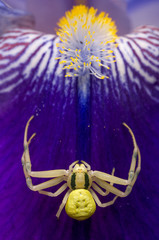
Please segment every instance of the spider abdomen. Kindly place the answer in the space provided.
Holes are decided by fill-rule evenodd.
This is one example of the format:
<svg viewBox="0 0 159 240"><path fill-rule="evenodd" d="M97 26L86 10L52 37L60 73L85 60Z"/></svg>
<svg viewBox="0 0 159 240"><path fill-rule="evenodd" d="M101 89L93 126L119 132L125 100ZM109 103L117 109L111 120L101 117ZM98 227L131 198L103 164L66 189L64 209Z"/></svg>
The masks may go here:
<svg viewBox="0 0 159 240"><path fill-rule="evenodd" d="M67 202L65 206L65 208L67 215L79 221L87 219L93 215L96 209L96 205L94 200L91 194L88 190L84 189L77 189L73 191L72 191L69 196Z"/></svg>

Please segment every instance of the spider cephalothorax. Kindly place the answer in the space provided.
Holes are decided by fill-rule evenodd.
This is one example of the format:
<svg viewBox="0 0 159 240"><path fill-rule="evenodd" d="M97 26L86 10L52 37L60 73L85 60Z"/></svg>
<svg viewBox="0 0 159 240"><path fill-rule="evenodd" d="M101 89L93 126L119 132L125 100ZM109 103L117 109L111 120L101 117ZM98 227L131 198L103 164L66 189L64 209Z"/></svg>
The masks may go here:
<svg viewBox="0 0 159 240"><path fill-rule="evenodd" d="M132 137L134 147L130 169L128 175L128 179L124 179L114 176L114 167L111 175L103 172L91 170L90 165L83 161L79 164L77 160L70 165L68 170L62 169L46 171L39 171L41 172L31 170L31 164L29 152L29 146L31 139L35 136L35 132L28 141L27 139L28 127L30 122L34 116L32 116L28 121L26 125L24 137L24 152L22 158L22 163L27 185L31 190L36 191L40 193L51 197L55 197L62 193L67 188L69 188L64 197L62 202L56 215L59 218L61 212L64 206L67 214L71 217L78 220L84 220L90 217L95 211L96 208L95 201L99 207L106 207L113 204L118 197L125 197L129 195L140 171L141 167L141 161L140 152L136 142L135 137L132 131L127 124L123 123L123 124L129 131ZM95 192L99 193L100 195L105 196L112 192L115 196L112 200L102 204ZM46 178L51 178L51 180L45 182L37 185L33 185L32 182L31 177ZM66 182L54 193L48 191L42 190L52 187L64 181ZM127 186L125 191L118 190L113 184L123 185Z"/></svg>
<svg viewBox="0 0 159 240"><path fill-rule="evenodd" d="M90 175L87 170L91 170L90 169L87 165L87 167L83 164L77 164L78 161L73 163L73 167L72 164L70 169L69 167L69 171L70 173L68 177L67 183L69 187L71 190L80 189L89 189L92 183L92 180Z"/></svg>

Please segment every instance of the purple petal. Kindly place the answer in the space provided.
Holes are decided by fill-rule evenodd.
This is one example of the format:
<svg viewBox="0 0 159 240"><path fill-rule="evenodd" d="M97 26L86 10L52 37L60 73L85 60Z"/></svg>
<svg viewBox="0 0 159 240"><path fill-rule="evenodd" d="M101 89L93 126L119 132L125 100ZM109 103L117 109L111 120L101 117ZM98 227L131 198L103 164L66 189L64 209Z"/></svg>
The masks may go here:
<svg viewBox="0 0 159 240"><path fill-rule="evenodd" d="M158 13L159 5L159 1L157 0L143 0L139 1L135 0L129 0L128 3L127 8L130 20L133 28L144 24L149 25L153 25L159 27L159 17Z"/></svg>
<svg viewBox="0 0 159 240"><path fill-rule="evenodd" d="M55 75L55 67L58 63L55 59L57 51L54 46L57 40L55 36L42 34L38 32L26 30L14 30L3 35L1 42L1 59L0 68L1 84L0 88L1 110L0 116L1 122L1 149L0 154L3 161L3 166L0 170L2 183L0 188L3 193L1 196L1 226L3 239L17 239L38 238L49 238L51 232L61 226L56 236L64 235L65 224L63 227L63 221L58 222L55 215L62 199L62 195L54 202L50 199L32 192L26 187L20 159L23 151L23 139L24 129L26 122L33 113L36 117L30 128L30 133L37 132L36 140L32 142L31 151L31 158L33 158L32 168L40 170L58 168L66 168L75 160L76 142L76 121L75 96L74 89L75 81L59 76ZM72 220L64 220L66 226ZM44 209L40 207L44 204ZM44 232L41 230L43 225ZM70 228L67 239L69 238Z"/></svg>
<svg viewBox="0 0 159 240"><path fill-rule="evenodd" d="M158 106L159 97L158 74L159 57L158 48L159 44L158 29L143 27L135 32L119 39L116 54L116 63L112 65L109 74L109 79L101 80L90 77L90 92L87 96L88 101L84 101L84 112L81 113L80 99L83 93L77 85L77 79L64 78L65 72L60 73L60 65L58 65L56 43L59 39L54 36L30 30L15 30L4 34L0 41L0 102L1 106L0 117L1 126L0 137L0 158L2 162L0 170L1 182L1 201L0 211L1 215L0 224L2 239L75 239L158 239L158 226L157 205L159 200L158 187L158 159L159 155L158 144L159 134L158 129L159 125L158 120L159 115ZM109 173L115 167L115 175L122 178L127 178L133 147L132 141L126 129L122 126L122 122L126 122L132 129L136 137L142 155L142 169L131 195L124 199L118 199L113 206L104 209L98 208L92 219L82 222L77 222L67 217L63 210L58 222L55 215L62 200L63 195L53 199L30 191L26 185L20 160L23 150L23 137L25 124L32 114L36 116L30 125L29 134L37 133L35 140L30 144L30 151L33 170L48 170L62 168L67 169L70 164L75 161L83 146L78 143L80 136L77 130L83 130L80 124L82 119L87 120L83 123L86 127L90 120L89 130L83 138L81 136L80 143L84 138L84 143L87 144L89 153L86 157L90 157L89 161L93 170L99 170ZM107 202L106 198L101 198L102 202ZM85 106L90 102L91 106ZM35 178L34 184L38 183Z"/></svg>
<svg viewBox="0 0 159 240"><path fill-rule="evenodd" d="M132 129L136 137L141 152L142 162L142 168L137 181L130 196L124 199L117 200L116 204L102 212L100 216L96 215L97 219L93 223L94 234L103 233L101 238L120 239L157 239L158 233L158 219L156 211L159 199L159 194L157 185L158 179L158 170L159 165L158 161L159 153L158 143L159 135L159 77L159 30L154 27L141 27L133 33L119 39L118 42L118 47L115 52L116 56L116 62L112 67L110 74L110 78L102 81L93 80L92 105L92 129L91 138L92 142L91 147L92 153L91 162L92 168L100 170L105 169L105 171L111 173L112 168L115 167L115 175L123 178L127 178L133 149L132 142L126 130L122 126L122 122L126 122ZM103 229L109 229L107 235L105 235Z"/></svg>
<svg viewBox="0 0 159 240"><path fill-rule="evenodd" d="M34 25L34 17L30 14L27 12L21 10L15 9L14 9L8 5L1 1L0 2L0 35L5 31L10 28L20 27L27 28L32 28Z"/></svg>

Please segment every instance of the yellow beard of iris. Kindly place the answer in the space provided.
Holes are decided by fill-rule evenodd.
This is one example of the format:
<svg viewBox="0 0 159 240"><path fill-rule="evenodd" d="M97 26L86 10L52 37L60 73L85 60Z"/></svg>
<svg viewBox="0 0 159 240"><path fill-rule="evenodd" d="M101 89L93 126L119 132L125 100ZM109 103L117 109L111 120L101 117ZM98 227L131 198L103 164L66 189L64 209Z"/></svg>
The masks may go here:
<svg viewBox="0 0 159 240"><path fill-rule="evenodd" d="M109 15L102 12L98 15L96 15L97 9L92 8L94 7L89 8L83 5L73 7L71 11L66 12L65 17L61 18L58 24L59 28L57 31L60 41L57 45L59 49L59 55L57 59L60 59L59 63L61 64L66 71L66 77L81 76L89 73L95 76L100 79L108 78L101 73L101 67L103 67L109 71L109 64L115 61L114 58L113 48L116 47L115 41L117 37L116 33L117 31L115 24L108 16Z"/></svg>
<svg viewBox="0 0 159 240"><path fill-rule="evenodd" d="M79 221L87 219L93 215L96 209L96 205L93 198L91 194L88 190L82 189L76 189L71 192L68 198L65 208L65 210L68 216Z"/></svg>

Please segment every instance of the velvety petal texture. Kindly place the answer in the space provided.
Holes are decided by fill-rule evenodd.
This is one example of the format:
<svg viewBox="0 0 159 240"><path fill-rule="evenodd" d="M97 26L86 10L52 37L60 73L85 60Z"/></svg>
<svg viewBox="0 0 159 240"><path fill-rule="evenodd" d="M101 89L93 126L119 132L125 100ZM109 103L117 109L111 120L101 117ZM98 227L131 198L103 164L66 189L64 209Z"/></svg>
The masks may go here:
<svg viewBox="0 0 159 240"><path fill-rule="evenodd" d="M36 239L40 240L51 239L106 239L121 240L144 239L149 240L158 238L158 207L159 197L158 184L159 150L158 146L159 130L159 30L154 27L141 27L132 33L118 39L118 46L115 51L116 63L112 63L109 70L105 73L105 69L101 68L102 73L108 75L108 79L98 79L91 75L84 81L85 88L81 87L82 79L66 77L57 57L58 55L57 44L59 40L56 36L41 33L36 31L23 29L13 29L4 33L0 39L0 157L1 161L0 174L0 226L2 239ZM54 198L48 197L31 191L27 188L21 164L21 158L23 151L23 143L24 129L27 121L31 115L35 116L30 125L29 136L36 131L36 136L30 145L30 152L33 171L40 171L63 168L68 169L69 165L77 159L87 161L93 169L110 173L115 166L115 175L127 179L133 148L133 144L129 133L121 123L125 122L130 126L134 133L141 152L142 160L142 168L132 192L127 198L118 198L114 205L103 209L98 207L95 214L88 220L81 222L69 218L63 210L59 220L55 216L64 194ZM33 179L33 183L36 184L45 180ZM101 197L101 202L106 202L108 197ZM59 186L50 189L54 192Z"/></svg>
<svg viewBox="0 0 159 240"><path fill-rule="evenodd" d="M127 198L118 200L113 207L114 215L109 214L110 208L106 210L106 214L103 213L103 218L102 222L97 216L99 224L95 223L93 228L103 233L101 238L106 239L158 239L158 209L159 193L157 185L158 179L157 169L159 165L158 161L159 153L158 143L159 135L159 64L159 34L158 29L151 27L142 27L137 29L133 33L119 39L116 51L116 63L112 65L109 79L102 81L93 80L92 107L92 122L93 122L91 139L92 143L91 147L92 155L91 159L93 168L102 169L109 169L109 173L114 166L115 168L115 175L121 177L127 178L132 150L132 142L122 124L122 122L126 122L132 129L136 137L141 153L142 163L141 172L131 194ZM110 223L106 236L103 230L109 222Z"/></svg>
<svg viewBox="0 0 159 240"><path fill-rule="evenodd" d="M33 16L27 12L26 12L22 10L14 9L8 5L7 5L2 1L0 1L0 36L5 30L6 32L6 29L18 27L32 28L34 25L35 21Z"/></svg>

